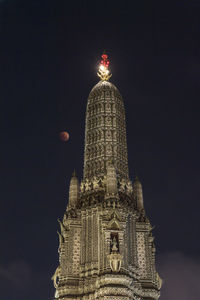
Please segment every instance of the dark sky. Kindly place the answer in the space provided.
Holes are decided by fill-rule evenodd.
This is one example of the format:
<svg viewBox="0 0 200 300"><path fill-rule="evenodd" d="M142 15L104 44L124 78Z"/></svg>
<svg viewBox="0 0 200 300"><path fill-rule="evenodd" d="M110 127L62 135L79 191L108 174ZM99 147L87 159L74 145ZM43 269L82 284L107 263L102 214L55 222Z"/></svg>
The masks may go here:
<svg viewBox="0 0 200 300"><path fill-rule="evenodd" d="M69 4L66 0L53 1L31 0L0 0L0 104L0 235L1 239L0 254L0 300L36 300L53 299L54 290L50 279L58 263L57 217L62 218L67 202L70 177L75 167L80 178L82 177L85 115L87 97L92 87L98 80L96 74L97 64L104 49L109 54L113 76L111 80L119 89L123 97L126 110L129 165L131 179L137 173L142 181L146 211L155 229L158 268L164 281L161 300L200 300L200 287L197 278L200 278L200 241L199 237L200 183L199 140L200 91L200 1L79 1L73 1ZM70 134L69 143L62 143L58 138L60 130L67 130Z"/></svg>

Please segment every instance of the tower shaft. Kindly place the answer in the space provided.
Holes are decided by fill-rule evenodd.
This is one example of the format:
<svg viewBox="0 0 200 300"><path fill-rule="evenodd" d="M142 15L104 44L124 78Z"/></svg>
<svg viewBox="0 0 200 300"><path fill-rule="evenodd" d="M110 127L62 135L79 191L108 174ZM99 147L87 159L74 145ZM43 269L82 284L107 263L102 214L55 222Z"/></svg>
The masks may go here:
<svg viewBox="0 0 200 300"><path fill-rule="evenodd" d="M96 176L102 176L106 175L107 166L109 162L113 163L116 169L117 177L128 178L128 169L127 146L126 135L125 112L122 98L117 88L109 82L105 81L100 81L92 90L89 95L87 104L86 115L85 141L84 164L84 179L90 179Z"/></svg>

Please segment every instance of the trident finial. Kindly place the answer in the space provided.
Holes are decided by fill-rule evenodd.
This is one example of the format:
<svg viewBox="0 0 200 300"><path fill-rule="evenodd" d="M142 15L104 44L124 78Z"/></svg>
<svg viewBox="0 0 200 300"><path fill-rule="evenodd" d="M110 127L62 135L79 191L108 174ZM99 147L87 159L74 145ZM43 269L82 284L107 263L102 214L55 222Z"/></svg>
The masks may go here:
<svg viewBox="0 0 200 300"><path fill-rule="evenodd" d="M97 74L103 82L104 80L108 81L112 75L109 70L109 63L110 63L108 59L108 55L104 53L101 57L102 57L102 59L99 66L99 70L98 70Z"/></svg>

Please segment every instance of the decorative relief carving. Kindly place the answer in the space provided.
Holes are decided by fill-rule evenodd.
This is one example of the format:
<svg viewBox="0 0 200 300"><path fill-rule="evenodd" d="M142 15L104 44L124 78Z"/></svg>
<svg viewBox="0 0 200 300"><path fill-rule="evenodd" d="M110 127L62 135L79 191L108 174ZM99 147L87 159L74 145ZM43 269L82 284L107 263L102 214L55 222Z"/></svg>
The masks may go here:
<svg viewBox="0 0 200 300"><path fill-rule="evenodd" d="M137 254L139 267L141 271L141 274L142 278L146 278L147 276L147 270L146 265L147 267L146 254L145 241L145 237L144 232L137 232Z"/></svg>
<svg viewBox="0 0 200 300"><path fill-rule="evenodd" d="M90 177L98 174L100 169L97 170L98 165L93 163L99 155L99 151L94 148L95 145L99 140L106 149L104 153L101 150L101 159L106 161L106 155L113 156L117 161L121 161L121 163L118 163L118 167L117 172L122 176L126 178L128 177L127 149L126 139L121 136L117 138L116 133L121 131L124 136L126 135L125 131L125 127L124 108L122 103L122 99L119 93L113 85L109 83L105 86L105 93L100 93L102 97L96 98L96 91L101 90L101 84L105 83L101 83L96 86L96 90L93 89L90 94L87 102L91 104L87 106L86 121L86 136L84 173L84 177ZM101 132L97 132L96 129L100 126L105 126ZM92 145L90 154L88 154L87 149L88 144ZM106 147L107 142L112 142L112 146ZM117 141L121 143L121 148L117 148ZM105 171L105 168L101 168L102 176ZM113 92L114 89L118 92ZM111 94L115 96L110 97Z"/></svg>
<svg viewBox="0 0 200 300"><path fill-rule="evenodd" d="M83 193L87 192L101 189L105 187L105 181L104 177L99 176L98 178L98 176L94 176L91 180L86 179L81 182L80 189L82 193ZM100 164L100 160L98 163Z"/></svg>

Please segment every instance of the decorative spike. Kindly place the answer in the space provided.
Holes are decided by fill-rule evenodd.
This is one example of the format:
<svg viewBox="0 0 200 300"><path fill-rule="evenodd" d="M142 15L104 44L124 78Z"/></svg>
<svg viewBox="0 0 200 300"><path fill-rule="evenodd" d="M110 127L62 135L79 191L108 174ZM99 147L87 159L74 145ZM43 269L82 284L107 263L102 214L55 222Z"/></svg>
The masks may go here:
<svg viewBox="0 0 200 300"><path fill-rule="evenodd" d="M63 223L58 219L57 220L60 225L61 231L61 233L62 235L65 230Z"/></svg>
<svg viewBox="0 0 200 300"><path fill-rule="evenodd" d="M63 242L64 239L63 238L62 234L58 233L60 232L58 230L57 233L59 237L59 248Z"/></svg>

